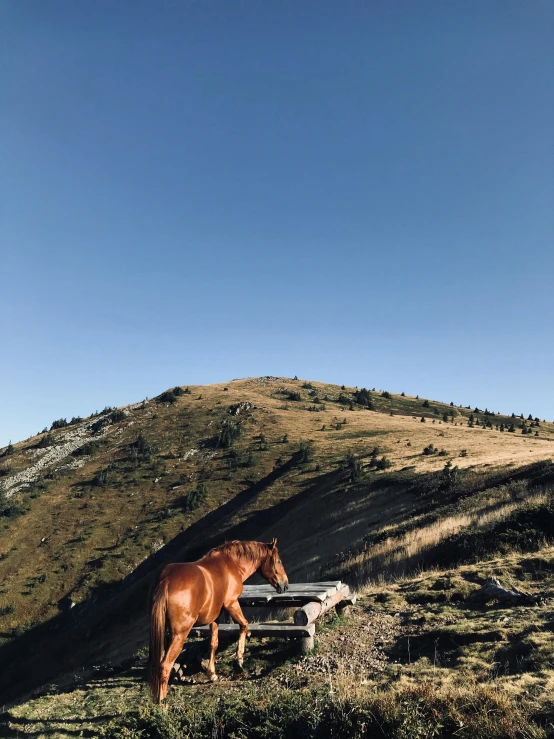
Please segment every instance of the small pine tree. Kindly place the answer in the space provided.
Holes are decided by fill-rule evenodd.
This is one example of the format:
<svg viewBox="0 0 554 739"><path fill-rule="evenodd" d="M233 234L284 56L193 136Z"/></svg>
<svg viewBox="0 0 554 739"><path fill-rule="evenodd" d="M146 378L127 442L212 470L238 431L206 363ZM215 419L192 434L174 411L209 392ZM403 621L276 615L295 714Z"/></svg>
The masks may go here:
<svg viewBox="0 0 554 739"><path fill-rule="evenodd" d="M288 435L289 434L285 433L282 440L282 443L288 443Z"/></svg>
<svg viewBox="0 0 554 739"><path fill-rule="evenodd" d="M300 446L299 453L299 462L302 464L307 463L311 460L312 456L312 449L310 445L306 442L302 442Z"/></svg>
<svg viewBox="0 0 554 739"><path fill-rule="evenodd" d="M392 462L385 456L382 457L382 458L377 461L376 468L379 470L385 470L391 467L392 466Z"/></svg>
<svg viewBox="0 0 554 739"><path fill-rule="evenodd" d="M430 406L429 402L427 399L423 401L422 406L422 407L429 408Z"/></svg>
<svg viewBox="0 0 554 739"><path fill-rule="evenodd" d="M8 445L5 450L3 454L3 456L9 456L13 454L14 452L14 448L12 444L11 440L10 440Z"/></svg>
<svg viewBox="0 0 554 739"><path fill-rule="evenodd" d="M401 397L405 397L405 392L403 391L402 390Z"/></svg>
<svg viewBox="0 0 554 739"><path fill-rule="evenodd" d="M423 415L421 418L421 423L425 423L426 421L425 417Z"/></svg>

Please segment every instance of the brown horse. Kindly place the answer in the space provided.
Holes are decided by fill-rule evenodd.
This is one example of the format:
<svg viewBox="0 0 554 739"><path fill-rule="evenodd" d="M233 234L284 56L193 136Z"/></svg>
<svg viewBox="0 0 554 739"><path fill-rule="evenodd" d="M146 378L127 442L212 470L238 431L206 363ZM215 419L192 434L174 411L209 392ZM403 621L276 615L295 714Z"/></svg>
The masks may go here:
<svg viewBox="0 0 554 739"><path fill-rule="evenodd" d="M243 582L257 571L280 593L288 590L288 579L278 553L275 539L269 544L253 541L231 541L213 549L196 562L169 564L163 569L151 595L151 612L148 681L154 701L160 702L166 697L168 683L172 667L193 625L211 625L210 654L207 671L212 681L217 679L215 671L215 654L218 644L218 627L216 620L223 607L241 627L236 656L235 665L242 670L248 623L237 601L243 590ZM164 654L164 638L167 621L171 634L169 646Z"/></svg>

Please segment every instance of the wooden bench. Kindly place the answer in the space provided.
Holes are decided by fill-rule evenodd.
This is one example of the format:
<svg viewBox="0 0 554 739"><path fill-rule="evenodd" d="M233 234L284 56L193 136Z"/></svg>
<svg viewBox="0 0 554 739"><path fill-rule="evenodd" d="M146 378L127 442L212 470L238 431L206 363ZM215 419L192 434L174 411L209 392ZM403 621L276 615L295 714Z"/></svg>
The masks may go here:
<svg viewBox="0 0 554 739"><path fill-rule="evenodd" d="M268 637L291 638L298 639L301 653L305 653L314 648L315 620L334 607L339 614L345 614L356 599L355 594L350 593L349 586L339 581L329 581L327 582L298 583L290 584L287 593L278 594L269 584L257 585L245 585L239 600L241 607L272 608L296 608L292 622L249 623L248 635L257 638ZM219 625L219 630L223 633L239 633L239 626L228 622L227 612L222 612ZM208 625L192 628L191 636L205 636L209 631Z"/></svg>

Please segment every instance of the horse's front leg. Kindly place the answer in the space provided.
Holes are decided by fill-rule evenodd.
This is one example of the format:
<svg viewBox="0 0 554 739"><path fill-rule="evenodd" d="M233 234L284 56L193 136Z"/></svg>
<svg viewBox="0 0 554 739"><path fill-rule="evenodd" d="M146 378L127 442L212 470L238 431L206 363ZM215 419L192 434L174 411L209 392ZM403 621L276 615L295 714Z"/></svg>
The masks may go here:
<svg viewBox="0 0 554 739"><path fill-rule="evenodd" d="M246 638L248 630L248 622L243 613L237 600L233 602L234 603L225 606L226 609L236 623L240 624L240 633L238 643L235 663L235 667L242 671L243 667L243 664Z"/></svg>

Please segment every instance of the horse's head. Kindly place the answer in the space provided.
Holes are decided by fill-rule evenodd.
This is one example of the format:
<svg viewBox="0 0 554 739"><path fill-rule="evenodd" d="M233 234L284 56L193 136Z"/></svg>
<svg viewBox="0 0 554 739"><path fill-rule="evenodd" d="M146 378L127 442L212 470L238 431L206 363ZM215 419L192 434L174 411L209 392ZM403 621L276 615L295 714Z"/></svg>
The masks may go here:
<svg viewBox="0 0 554 739"><path fill-rule="evenodd" d="M267 545L267 555L262 561L259 570L260 574L276 589L279 594L288 591L288 579L277 549L277 540L273 539L271 543Z"/></svg>

